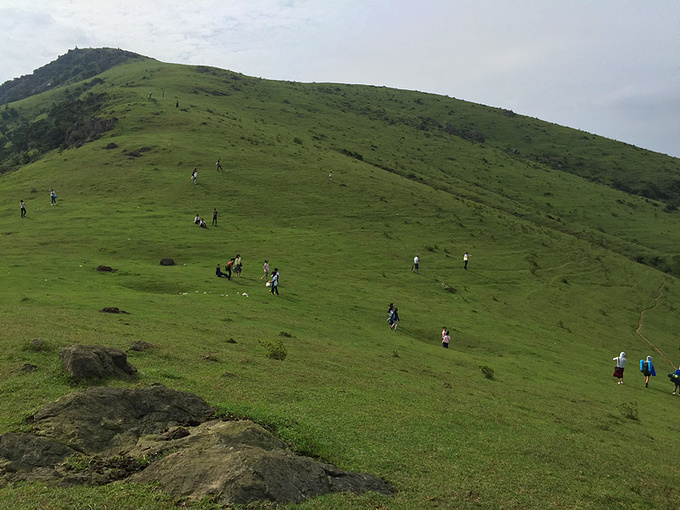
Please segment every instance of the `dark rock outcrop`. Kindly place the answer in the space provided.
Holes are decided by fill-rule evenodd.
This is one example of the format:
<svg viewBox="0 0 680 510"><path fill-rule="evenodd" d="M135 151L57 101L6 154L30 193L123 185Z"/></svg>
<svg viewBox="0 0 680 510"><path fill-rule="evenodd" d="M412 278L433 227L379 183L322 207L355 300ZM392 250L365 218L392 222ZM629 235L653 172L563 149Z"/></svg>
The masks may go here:
<svg viewBox="0 0 680 510"><path fill-rule="evenodd" d="M129 389L97 387L66 396L44 407L29 419L37 435L8 433L0 436L0 487L16 481L40 482L49 485L67 486L87 484L100 485L119 480L142 483L155 482L165 491L177 497L198 500L208 497L215 502L227 506L262 501L278 504L297 503L311 497L332 492L367 492L394 493L393 485L370 474L349 472L310 458L297 455L287 449L285 443L260 426L250 421L225 421L214 419L214 410L197 396L158 385Z"/></svg>
<svg viewBox="0 0 680 510"><path fill-rule="evenodd" d="M128 363L126 354L122 351L118 349L100 346L72 345L61 350L59 355L62 363L65 369L73 379L82 379L112 377L128 377L136 373L137 369Z"/></svg>
<svg viewBox="0 0 680 510"><path fill-rule="evenodd" d="M213 421L202 424L192 431L191 435L172 441L147 441L138 445L135 455L158 455L162 457L144 470L132 476L129 480L142 483L157 483L167 492L177 497L187 497L194 500L209 497L219 503L225 505L249 504L255 501L269 501L281 504L290 503L299 503L308 498L334 492L353 492L360 493L370 491L390 494L395 491L388 482L368 474L347 472L334 466L296 455L287 449L284 443L258 425L250 421ZM169 450L171 454L161 455Z"/></svg>
<svg viewBox="0 0 680 510"><path fill-rule="evenodd" d="M116 454L130 449L140 437L148 434L159 433L171 426L190 424L195 425L211 418L214 414L214 410L200 398L190 393L173 390L161 385L128 389L101 387L94 387L80 393L71 394L45 406L30 418L35 429L42 435L66 443L82 452L90 454Z"/></svg>
<svg viewBox="0 0 680 510"><path fill-rule="evenodd" d="M139 341L136 341L130 346L128 350L130 351L134 351L141 352L151 349L153 346L147 342L141 340L137 340Z"/></svg>

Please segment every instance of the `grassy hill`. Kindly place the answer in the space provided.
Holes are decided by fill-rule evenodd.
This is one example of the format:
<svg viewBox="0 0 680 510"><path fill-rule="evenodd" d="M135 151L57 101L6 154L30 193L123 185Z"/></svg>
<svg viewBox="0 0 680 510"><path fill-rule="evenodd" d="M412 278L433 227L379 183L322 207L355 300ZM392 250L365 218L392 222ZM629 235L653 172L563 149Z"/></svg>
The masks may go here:
<svg viewBox="0 0 680 510"><path fill-rule="evenodd" d="M266 81L212 68L172 65L146 59L114 66L91 82L72 85L7 105L30 124L39 121L51 104L97 95L102 100L95 117L114 120L108 130L42 155L0 176L0 341L0 432L28 429L24 418L49 401L83 387L69 382L58 361L58 350L73 343L99 344L126 349L137 339L154 344L154 350L128 355L140 374L135 384L159 383L198 394L221 412L247 416L272 428L294 448L350 470L369 472L391 480L400 491L395 497L332 495L298 505L306 509L365 508L572 508L595 509L677 508L680 504L676 455L679 400L665 375L677 363L676 312L680 304L679 214L671 204L616 189L611 183L652 182L666 194L679 174L678 160L508 112L440 96L375 87ZM37 484L1 488L0 505L5 508L175 508L176 503L149 487L47 488ZM214 267L239 253L244 259L243 276L230 282L214 277ZM260 278L265 257L281 272L280 298L271 297ZM659 374L645 390L636 360L652 354ZM624 386L614 384L612 359L623 349L629 354ZM209 220L213 207L219 211L219 226L201 230L191 221L197 212ZM388 303L398 305L402 324L392 332L385 322ZM288 353L283 362L267 358L265 344L281 342ZM450 350L440 347L442 325L454 334ZM672 361L667 361L636 332L643 309L641 333ZM421 257L421 275L409 271L415 253ZM115 316L98 311L112 305L130 313ZM50 207L48 188L57 190L58 206ZM38 352L29 345L37 337L48 347ZM118 269L114 274L95 271L100 263ZM19 218L20 199L27 201L28 217ZM159 266L161 257L173 257L176 267ZM470 251L469 270L462 270L463 252ZM35 372L21 371L26 362L38 366ZM187 507L214 508L207 500ZM188 177L198 168L197 185Z"/></svg>

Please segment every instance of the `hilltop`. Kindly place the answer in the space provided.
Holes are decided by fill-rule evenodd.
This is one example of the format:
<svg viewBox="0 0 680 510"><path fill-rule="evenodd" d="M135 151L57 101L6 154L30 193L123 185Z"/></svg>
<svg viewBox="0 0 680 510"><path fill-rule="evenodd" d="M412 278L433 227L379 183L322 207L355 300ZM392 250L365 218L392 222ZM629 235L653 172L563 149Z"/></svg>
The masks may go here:
<svg viewBox="0 0 680 510"><path fill-rule="evenodd" d="M52 62L36 70L32 73L6 82L0 85L0 106L54 89L69 83L75 83L90 78L126 61L143 59L141 55L118 49L105 48L91 49L75 49L69 51Z"/></svg>
<svg viewBox="0 0 680 510"><path fill-rule="evenodd" d="M127 354L139 370L136 385L159 384L197 394L221 414L247 417L274 431L293 448L348 470L382 476L398 489L397 495L332 495L302 503L300 508L676 508L680 501L674 455L678 403L665 374L677 355L674 312L680 306L678 220L673 185L680 175L677 159L502 110L435 95L378 87L269 81L211 67L172 65L144 58L129 60L100 73L6 105L3 117L0 187L4 269L0 281L3 352L0 359L0 430L4 432L28 429L23 418L50 401L77 389L58 363L58 350L73 343L107 345L125 350L137 339L154 345L149 352ZM171 509L177 501L136 486L59 489L34 485L3 488L0 499L4 507L110 505ZM228 281L214 277L214 267L239 253L244 258L244 276ZM271 296L260 279L264 258L281 271L281 297ZM643 355L653 354L659 375L645 391L635 365ZM624 349L629 355L625 386L615 385L611 358ZM213 207L219 211L219 226L201 230L192 223L196 212L209 219ZM384 322L389 302L398 304L402 321L395 333ZM454 334L450 350L440 348L442 325ZM287 352L283 361L267 358L267 351L278 344ZM421 255L421 275L409 271L414 254ZM101 314L104 307L121 307L128 314ZM28 217L19 218L19 199L27 201ZM58 192L58 206L49 206L49 188ZM469 270L462 269L462 254L470 251ZM122 387L131 383L106 379L102 384ZM176 266L159 266L162 257L174 258ZM635 331L642 319L641 331L659 353ZM96 272L102 263L117 271ZM192 507L213 508L208 500ZM188 178L198 168L197 185ZM30 347L37 337L46 347Z"/></svg>

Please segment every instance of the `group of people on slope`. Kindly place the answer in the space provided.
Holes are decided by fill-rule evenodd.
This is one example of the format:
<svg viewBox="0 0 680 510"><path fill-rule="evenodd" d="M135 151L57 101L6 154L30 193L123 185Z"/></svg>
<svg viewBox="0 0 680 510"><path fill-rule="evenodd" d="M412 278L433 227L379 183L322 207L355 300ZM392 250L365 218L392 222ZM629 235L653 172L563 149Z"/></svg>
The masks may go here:
<svg viewBox="0 0 680 510"><path fill-rule="evenodd" d="M230 280L232 276L232 271L235 276L240 277L242 270L242 260L240 254L235 257L230 259L225 266L226 272L223 272L220 264L217 264L215 273L217 277L225 277Z"/></svg>
<svg viewBox="0 0 680 510"><path fill-rule="evenodd" d="M217 277L224 277L231 280L232 272L235 276L240 277L242 272L242 260L240 254L228 261L225 267L226 272L223 272L220 264L217 264L215 273ZM263 267L263 276L259 279L264 279L272 294L278 296L279 276L278 268L274 268L274 269L270 276L269 269L269 263L268 259L265 259Z"/></svg>
<svg viewBox="0 0 680 510"><path fill-rule="evenodd" d="M194 223L202 228L207 228L207 225L204 219L197 213L194 219Z"/></svg>
<svg viewBox="0 0 680 510"><path fill-rule="evenodd" d="M656 376L655 368L651 356L647 356L646 359L640 359L640 371L644 377L645 387L648 388L650 377ZM613 376L618 379L618 384L624 384L623 379L624 369L627 363L625 352L621 352L619 356L613 358L616 363ZM680 395L680 367L678 367L673 374L667 374L670 379L675 385L673 393Z"/></svg>
<svg viewBox="0 0 680 510"><path fill-rule="evenodd" d="M194 184L197 184L197 177L198 173L197 168L194 168L194 169L191 174L191 179ZM221 164L221 159L218 159L216 163L216 170L218 171L222 171L223 169L222 165Z"/></svg>
<svg viewBox="0 0 680 510"><path fill-rule="evenodd" d="M278 288L279 282L279 275L278 268L274 268L273 272L271 274L271 278L270 280L269 265L269 260L265 258L263 266L263 274L260 279L265 279L265 285L270 288L270 292L274 295L278 296L279 294Z"/></svg>
<svg viewBox="0 0 680 510"><path fill-rule="evenodd" d="M194 223L198 225L202 228L207 228L207 225L204 219L197 213L194 219ZM216 209L216 208L213 209L212 220L212 225L216 227L218 224L218 213Z"/></svg>
<svg viewBox="0 0 680 510"><path fill-rule="evenodd" d="M419 268L420 263L419 254L416 254L413 260L412 269L411 267L412 272L419 274L420 274L420 266ZM467 270L468 262L470 257L469 252L465 252L463 256L463 263L464 261L463 269Z"/></svg>
<svg viewBox="0 0 680 510"><path fill-rule="evenodd" d="M49 190L51 206L53 206L57 205L57 195L54 189L50 188ZM26 217L27 213L27 209L25 201L22 198L20 201L20 212L21 218L22 218Z"/></svg>

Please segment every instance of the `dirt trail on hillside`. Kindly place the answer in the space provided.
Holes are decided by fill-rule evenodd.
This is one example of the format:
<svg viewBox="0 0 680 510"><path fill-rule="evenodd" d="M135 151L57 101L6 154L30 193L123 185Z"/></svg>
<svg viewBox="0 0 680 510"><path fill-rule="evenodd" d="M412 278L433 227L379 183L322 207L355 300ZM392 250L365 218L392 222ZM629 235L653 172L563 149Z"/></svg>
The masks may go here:
<svg viewBox="0 0 680 510"><path fill-rule="evenodd" d="M672 361L658 348L646 337L640 332L643 326L643 319L645 311L651 310L657 307L659 303L662 293L662 289L666 281L665 276L657 290L656 295L654 299L654 305L648 308L641 310L638 321L638 325L635 331L637 335L647 342L651 347L665 359L666 359L671 366L675 369L676 368Z"/></svg>

